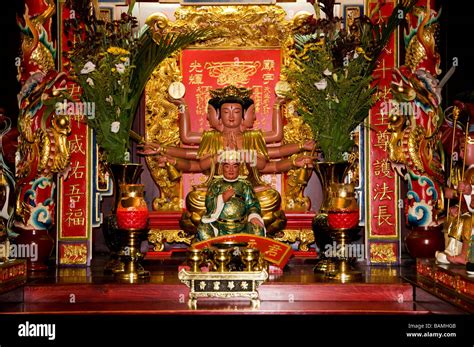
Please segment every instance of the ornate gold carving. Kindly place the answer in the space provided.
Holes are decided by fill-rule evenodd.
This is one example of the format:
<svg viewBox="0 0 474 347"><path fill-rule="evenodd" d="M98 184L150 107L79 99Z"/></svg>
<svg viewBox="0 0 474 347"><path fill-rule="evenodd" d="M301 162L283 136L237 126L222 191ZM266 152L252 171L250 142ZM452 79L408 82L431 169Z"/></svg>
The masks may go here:
<svg viewBox="0 0 474 347"><path fill-rule="evenodd" d="M38 171L46 175L49 175L62 172L69 164L70 160L70 152L67 137L71 131L69 116L63 115L53 115L51 119L51 126L45 130L41 128L36 131L35 141L38 145L40 150L39 156L40 160L38 168Z"/></svg>
<svg viewBox="0 0 474 347"><path fill-rule="evenodd" d="M184 243L190 245L194 239L194 235L188 236L186 234L183 230L170 230L150 229L148 236L148 241L155 246L154 247L153 250L159 252L164 250L164 242L173 243Z"/></svg>
<svg viewBox="0 0 474 347"><path fill-rule="evenodd" d="M237 61L213 62L209 62L205 64L204 68L208 70L210 77L216 77L218 85L245 85L250 81L250 77L254 75L257 71L260 66L260 62L249 61L245 61L235 60Z"/></svg>
<svg viewBox="0 0 474 347"><path fill-rule="evenodd" d="M314 234L313 230L309 229L286 229L282 231L283 235L279 237L275 237L274 240L282 242L286 242L293 243L297 241L300 241L298 248L298 250L303 251L309 251L309 246L315 242Z"/></svg>
<svg viewBox="0 0 474 347"><path fill-rule="evenodd" d="M439 30L439 23L433 20L429 6L425 8L416 6L413 12L420 19L417 34L413 36L408 45L406 51L406 64L413 72L418 68L420 63L428 57L434 57L436 60L436 64L435 68L438 75L442 72L439 67L440 63L440 57L436 50L436 37Z"/></svg>
<svg viewBox="0 0 474 347"><path fill-rule="evenodd" d="M199 28L203 26L218 28L218 35L214 38L202 43L197 43L194 47L274 47L279 46L286 41L288 33L288 27L285 19L286 13L280 6L208 6L196 7L186 6L178 8L175 14L177 21L173 24L178 27L187 27L192 29Z"/></svg>
<svg viewBox="0 0 474 347"><path fill-rule="evenodd" d="M60 260L60 264L75 265L80 264L82 265L87 263L87 249L86 245L80 244L70 244L63 246L64 253Z"/></svg>
<svg viewBox="0 0 474 347"><path fill-rule="evenodd" d="M394 252L393 246L394 245L386 243L388 244L371 244L370 247L370 255L371 263L395 263L397 262L397 258Z"/></svg>
<svg viewBox="0 0 474 347"><path fill-rule="evenodd" d="M293 169L288 172L285 184L284 207L285 211L309 211L311 204L310 199L304 195L304 190L310 177L311 177L312 171L303 169ZM296 138L301 143L314 138L310 126L304 123L302 118L295 115L295 103L294 101L282 110L287 123L284 128L284 143L294 143Z"/></svg>
<svg viewBox="0 0 474 347"><path fill-rule="evenodd" d="M153 73L149 81L146 86L146 93L145 138L147 142L156 142L163 146L179 146L178 108L166 98L168 86L173 82L181 79L176 57L170 57L163 62ZM147 156L146 161L153 179L160 189L160 197L155 198L153 202L153 210L160 211L180 211L183 206L182 201L180 196L179 181L173 181L169 176L169 172L166 168L160 167L158 161L152 156Z"/></svg>

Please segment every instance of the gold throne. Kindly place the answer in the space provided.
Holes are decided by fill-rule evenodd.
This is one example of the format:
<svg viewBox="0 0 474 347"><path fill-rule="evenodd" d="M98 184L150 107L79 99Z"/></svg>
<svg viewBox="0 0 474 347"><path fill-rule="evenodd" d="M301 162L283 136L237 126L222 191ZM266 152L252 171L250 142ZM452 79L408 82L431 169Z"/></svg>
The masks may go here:
<svg viewBox="0 0 474 347"><path fill-rule="evenodd" d="M285 19L286 13L281 7L274 5L256 6L209 6L201 7L187 6L178 8L175 13L176 21L171 22L161 13L151 14L146 23L158 30L196 28L204 23L218 29L218 35L211 39L194 45L165 61L156 69L146 87L145 137L147 142L155 142L161 145L197 149L198 146L183 144L180 139L178 107L169 101L168 88L174 82L182 82L186 89L185 99L191 110L193 133L199 133L209 129L206 118L209 90L231 84L252 87L257 119L254 128L269 129L272 125L272 108L278 83L285 82L284 70L291 62L290 58L293 34L298 30L299 22L306 15L296 16L291 22ZM160 167L156 158L147 156L146 161L152 177L161 194L153 200L153 211L150 216L150 229L149 240L154 246L154 251L163 251L165 243L184 243L190 245L196 235L187 228L180 227L179 221L185 209L185 198L193 186L200 185L206 180L206 176L198 174L178 174L172 166ZM281 193L281 207L288 219L287 227L273 236L276 240L290 243L298 242L300 251L307 251L314 240L311 224L314 213L310 211L311 200L303 194L308 178L301 180L301 170L292 170L284 174L267 175L263 178ZM290 102L282 106L282 116L285 125L281 144L299 142L312 138L311 131L294 112L294 104Z"/></svg>

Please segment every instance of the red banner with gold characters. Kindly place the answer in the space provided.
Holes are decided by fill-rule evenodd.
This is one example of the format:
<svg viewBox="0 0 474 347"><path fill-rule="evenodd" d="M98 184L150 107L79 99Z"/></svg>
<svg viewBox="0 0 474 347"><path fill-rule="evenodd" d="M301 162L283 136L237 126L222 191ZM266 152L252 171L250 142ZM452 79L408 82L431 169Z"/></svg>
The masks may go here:
<svg viewBox="0 0 474 347"><path fill-rule="evenodd" d="M391 97L390 90L391 74L392 68L397 67L398 59L398 36L395 31L380 58L378 65L374 72L375 76L379 78L378 87L382 95L378 102L372 107L368 120L369 126L366 135L366 233L367 246L369 251L368 260L370 264L395 264L399 262L399 232L400 228L399 213L399 194L398 177L391 167L388 157L388 146L391 135L388 129L389 114L383 106L390 102ZM366 13L371 13L377 5L381 8L373 14L372 21L377 22L386 21L396 5L396 0L388 0L381 6L379 0L367 0Z"/></svg>
<svg viewBox="0 0 474 347"><path fill-rule="evenodd" d="M92 242L91 200L90 180L92 135L86 123L85 114L70 113L71 132L68 138L70 157L70 170L66 178L60 177L58 184L57 261L59 265L65 265L88 266L92 257ZM71 12L63 2L59 2L58 16L61 30L59 35L61 39L59 49L62 69L62 65L65 61L64 54L69 48L67 44L67 38L63 32L64 21L70 18ZM67 87L69 94L74 96L75 102L80 102L80 89L75 83L69 83ZM68 109L67 107L71 101L64 100L65 105L63 109Z"/></svg>

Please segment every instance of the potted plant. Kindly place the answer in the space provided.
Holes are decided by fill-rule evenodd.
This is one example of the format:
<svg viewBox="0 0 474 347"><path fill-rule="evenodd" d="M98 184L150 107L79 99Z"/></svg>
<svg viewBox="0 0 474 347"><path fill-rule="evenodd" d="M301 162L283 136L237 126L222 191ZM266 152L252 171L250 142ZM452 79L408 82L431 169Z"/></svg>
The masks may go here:
<svg viewBox="0 0 474 347"><path fill-rule="evenodd" d="M131 1L127 13L121 14L121 19L108 22L98 19L95 13L87 8L79 11L82 16L68 20L66 29L72 48L69 53L69 57L76 81L82 88L82 101L93 104L94 113L87 116L87 124L94 129L98 145L104 152L106 162L110 164L121 164L129 162L128 148L129 144L129 134L138 105L145 86L154 69L165 59L178 50L208 35L209 30L203 29L186 32L173 32L164 30L160 33L154 31L146 24L138 30L137 19L131 15L135 1Z"/></svg>
<svg viewBox="0 0 474 347"><path fill-rule="evenodd" d="M347 165L339 164L347 162L354 146L353 132L364 120L377 99L376 77L372 76L378 60L393 31L401 21L399 13L408 13L416 1L412 0L398 5L386 23L375 24L366 16L355 19L350 28L342 28L342 19L333 16L333 0L314 2L315 16L309 16L304 24L305 34L296 34L295 39L293 63L287 74L292 87L292 98L297 99L298 112L312 129L315 139L318 143L325 163L331 163L329 173L332 177L324 176L333 182L343 178ZM326 13L326 19L321 18L321 10Z"/></svg>
<svg viewBox="0 0 474 347"><path fill-rule="evenodd" d="M380 56L392 33L405 16L398 15L408 13L417 1L411 0L405 1L396 6L386 23L374 23L366 16L355 19L352 25L346 28L342 28L342 19L333 16L334 0L314 1L315 16L308 16L301 27L305 34L295 34L293 60L288 72L288 79L292 87L290 97L296 100L298 113L311 128L322 154L323 161L314 166L323 186L324 198L320 213L313 222L314 230L321 226L335 230L349 230L358 226L359 214L354 194L354 187L343 183L349 168L348 160L354 157L351 153L354 146L353 135L356 128L362 123L377 100L377 81L373 74ZM338 234L337 242L343 245L346 241L348 235ZM325 12L327 18L321 19L321 11ZM339 276L350 277L347 272Z"/></svg>
<svg viewBox="0 0 474 347"><path fill-rule="evenodd" d="M120 19L109 22L97 18L96 9L88 2L80 1L73 3L76 16L65 23L65 30L70 48L68 56L73 79L80 85L82 90L81 99L88 107L87 123L94 131L97 143L102 152L104 160L111 169L114 177L115 203L111 212L115 213L120 197L120 185L125 184L133 184L138 181L141 171L141 165L130 163L129 145L130 133L134 117L147 81L157 66L169 56L188 45L209 36L211 30L207 28L189 31L181 31L164 28L153 29L146 24L138 30L137 19L131 15L135 1L131 1L127 13L123 13ZM115 233L117 226L115 215L110 215L103 228L106 243L112 252L119 252L121 245ZM106 267L113 268L121 265L113 262Z"/></svg>

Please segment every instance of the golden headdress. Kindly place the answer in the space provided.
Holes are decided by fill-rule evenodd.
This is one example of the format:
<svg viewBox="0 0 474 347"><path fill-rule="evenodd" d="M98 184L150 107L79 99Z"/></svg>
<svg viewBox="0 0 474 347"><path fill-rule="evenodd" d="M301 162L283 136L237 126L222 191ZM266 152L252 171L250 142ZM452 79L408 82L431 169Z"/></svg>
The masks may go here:
<svg viewBox="0 0 474 347"><path fill-rule="evenodd" d="M237 87L233 85L228 85L227 87L214 89L209 91L211 98L221 98L219 99L230 97L235 97L243 99L247 98L251 98L252 90L244 87Z"/></svg>
<svg viewBox="0 0 474 347"><path fill-rule="evenodd" d="M237 102L241 104L245 110L247 108L254 103L252 99L251 100L252 90L244 87L239 87L232 85L228 85L228 86L221 88L214 89L209 91L211 98L208 102L217 109L224 103L233 102Z"/></svg>

